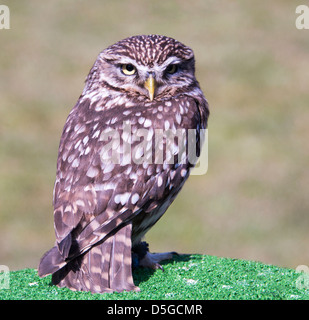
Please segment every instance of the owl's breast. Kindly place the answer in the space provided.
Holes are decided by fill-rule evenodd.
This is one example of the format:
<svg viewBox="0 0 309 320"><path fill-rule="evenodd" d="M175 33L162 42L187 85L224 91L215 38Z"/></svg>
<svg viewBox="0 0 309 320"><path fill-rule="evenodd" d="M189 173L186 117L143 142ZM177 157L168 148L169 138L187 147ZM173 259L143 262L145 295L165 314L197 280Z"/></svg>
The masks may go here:
<svg viewBox="0 0 309 320"><path fill-rule="evenodd" d="M181 180L183 181L179 185L175 186L170 192L167 192L166 196L159 200L149 200L149 206L154 207L152 210L148 210L144 211L143 209L138 213L132 221L132 246L138 244L144 236L150 229L162 216L168 208L172 203L181 189L187 177Z"/></svg>

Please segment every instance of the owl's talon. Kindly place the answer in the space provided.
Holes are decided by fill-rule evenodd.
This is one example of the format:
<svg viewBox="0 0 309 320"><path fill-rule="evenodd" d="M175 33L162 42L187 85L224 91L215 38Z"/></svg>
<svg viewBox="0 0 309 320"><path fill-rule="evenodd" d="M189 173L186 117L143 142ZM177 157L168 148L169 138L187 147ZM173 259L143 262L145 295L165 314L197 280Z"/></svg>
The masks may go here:
<svg viewBox="0 0 309 320"><path fill-rule="evenodd" d="M150 268L155 270L157 269L161 269L163 272L164 270L164 269L160 264L161 261L172 259L175 254L177 254L176 252L156 253L151 253L147 252L145 256L140 260L139 265L143 267Z"/></svg>
<svg viewBox="0 0 309 320"><path fill-rule="evenodd" d="M162 267L163 266L157 263L155 266L155 269L161 269L164 273L164 268Z"/></svg>

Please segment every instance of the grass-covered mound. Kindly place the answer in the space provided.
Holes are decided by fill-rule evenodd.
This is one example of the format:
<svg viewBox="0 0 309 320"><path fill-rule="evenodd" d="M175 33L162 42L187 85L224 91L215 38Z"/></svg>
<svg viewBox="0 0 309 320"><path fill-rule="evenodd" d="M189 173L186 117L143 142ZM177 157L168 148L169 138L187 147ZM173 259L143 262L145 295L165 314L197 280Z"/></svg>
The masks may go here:
<svg viewBox="0 0 309 320"><path fill-rule="evenodd" d="M76 299L97 300L114 299L118 300L129 299L244 299L309 299L309 287L298 285L300 278L306 276L291 269L287 269L251 261L240 260L203 255L181 255L163 264L164 270L137 269L134 273L134 281L140 288L141 292L127 292L107 294L92 294L88 292L74 292L65 288L61 288L51 285L51 277L39 278L35 269L26 269L10 272L10 289L0 289L0 299L55 299L59 300Z"/></svg>

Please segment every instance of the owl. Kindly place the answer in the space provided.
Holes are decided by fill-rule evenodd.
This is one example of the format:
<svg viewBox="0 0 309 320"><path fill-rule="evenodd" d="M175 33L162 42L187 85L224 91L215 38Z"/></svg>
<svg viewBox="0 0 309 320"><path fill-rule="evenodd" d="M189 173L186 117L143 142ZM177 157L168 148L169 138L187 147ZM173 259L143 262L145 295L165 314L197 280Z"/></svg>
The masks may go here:
<svg viewBox="0 0 309 320"><path fill-rule="evenodd" d="M124 39L102 51L98 56L86 79L84 90L67 118L60 141L53 197L54 214L55 246L42 256L38 270L40 277L52 274L52 284L76 290L97 293L139 290L133 283L132 267L161 268L160 261L173 258L174 252L150 253L147 242L142 241L145 234L161 217L176 197L187 179L200 153L202 144L202 133L206 129L209 112L208 104L195 77L195 60L193 50L174 39L159 35L139 35Z"/></svg>

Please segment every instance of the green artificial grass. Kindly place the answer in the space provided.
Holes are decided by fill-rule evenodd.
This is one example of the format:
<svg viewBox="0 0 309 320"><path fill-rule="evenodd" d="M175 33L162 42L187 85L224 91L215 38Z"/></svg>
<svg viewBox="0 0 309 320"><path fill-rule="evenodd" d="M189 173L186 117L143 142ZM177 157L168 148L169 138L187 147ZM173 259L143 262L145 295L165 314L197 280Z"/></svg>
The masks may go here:
<svg viewBox="0 0 309 320"><path fill-rule="evenodd" d="M170 299L240 299L270 299L305 300L309 299L309 286L296 286L298 278L305 275L296 272L295 270L282 268L257 262L202 255L181 255L163 264L164 270L138 269L134 271L134 281L140 288L141 292L130 292L99 294L92 294L88 292L74 292L66 288L61 288L51 285L51 277L39 278L35 269L26 269L10 272L10 289L0 289L0 300L12 299L35 300L65 300L69 299L82 300L111 300Z"/></svg>

